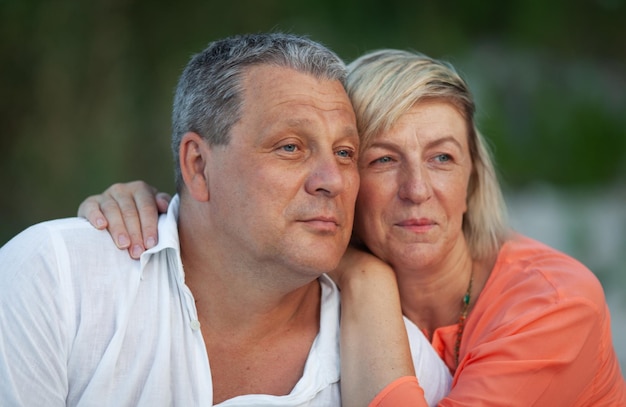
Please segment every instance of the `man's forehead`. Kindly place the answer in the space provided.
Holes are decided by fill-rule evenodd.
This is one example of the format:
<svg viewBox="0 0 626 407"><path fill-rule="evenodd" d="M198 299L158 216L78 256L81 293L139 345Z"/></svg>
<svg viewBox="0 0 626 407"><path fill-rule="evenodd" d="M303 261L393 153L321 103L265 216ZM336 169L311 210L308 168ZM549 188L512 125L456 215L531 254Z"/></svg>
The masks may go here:
<svg viewBox="0 0 626 407"><path fill-rule="evenodd" d="M331 83L337 85L337 90L341 89L341 94L348 95L340 80L326 77L319 76L307 71L293 68L288 66L267 63L250 65L242 71L244 80L246 87L254 87L255 85L268 84L272 87L278 86L286 80L294 80L299 81L302 89L307 86L312 86L315 84L324 85ZM283 81L273 81L279 78Z"/></svg>
<svg viewBox="0 0 626 407"><path fill-rule="evenodd" d="M312 127L315 123L311 118L294 116L295 117L289 117L283 118L282 123L285 127L294 128L294 129ZM346 121L337 129L340 134L344 137L348 138L353 137L359 140L358 133L356 126L356 123L352 121Z"/></svg>
<svg viewBox="0 0 626 407"><path fill-rule="evenodd" d="M312 74L287 67L267 64L250 67L244 74L243 88L244 104L262 103L261 108L266 108L271 105L278 107L291 104L298 105L316 104L320 108L326 110L348 110L353 113L353 109L344 87L339 80L322 78L317 78Z"/></svg>

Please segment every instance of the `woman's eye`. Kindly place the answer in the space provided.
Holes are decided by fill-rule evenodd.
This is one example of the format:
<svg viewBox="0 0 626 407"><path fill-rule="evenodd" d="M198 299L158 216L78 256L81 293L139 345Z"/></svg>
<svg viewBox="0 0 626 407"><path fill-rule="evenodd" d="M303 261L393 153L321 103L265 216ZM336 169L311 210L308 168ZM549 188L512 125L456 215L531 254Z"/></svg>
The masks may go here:
<svg viewBox="0 0 626 407"><path fill-rule="evenodd" d="M378 158L373 161L373 163L387 163L392 161L392 158L388 156L385 156Z"/></svg>
<svg viewBox="0 0 626 407"><path fill-rule="evenodd" d="M438 162L442 162L443 163L451 161L452 159L451 155L447 154L440 154L435 157L435 158Z"/></svg>

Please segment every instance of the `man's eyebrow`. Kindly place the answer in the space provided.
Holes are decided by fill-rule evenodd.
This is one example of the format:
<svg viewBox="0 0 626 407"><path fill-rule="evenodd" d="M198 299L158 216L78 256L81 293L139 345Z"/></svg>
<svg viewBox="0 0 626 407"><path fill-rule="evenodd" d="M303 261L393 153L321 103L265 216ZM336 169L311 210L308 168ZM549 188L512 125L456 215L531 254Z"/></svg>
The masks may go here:
<svg viewBox="0 0 626 407"><path fill-rule="evenodd" d="M346 137L353 137L359 140L360 142L360 138L356 126L346 126L343 128L343 132Z"/></svg>

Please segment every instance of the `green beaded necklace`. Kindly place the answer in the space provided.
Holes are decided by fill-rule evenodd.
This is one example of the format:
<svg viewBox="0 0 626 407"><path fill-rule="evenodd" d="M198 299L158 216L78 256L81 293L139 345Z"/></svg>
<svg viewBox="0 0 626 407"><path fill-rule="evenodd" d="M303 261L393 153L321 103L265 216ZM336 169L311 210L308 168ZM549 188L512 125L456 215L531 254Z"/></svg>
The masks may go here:
<svg viewBox="0 0 626 407"><path fill-rule="evenodd" d="M462 300L462 310L459 318L458 325L457 336L455 346L455 362L457 368L459 364L459 357L460 345L464 329L466 319L468 312L471 299L471 292L473 280L473 272L472 272L467 290Z"/></svg>

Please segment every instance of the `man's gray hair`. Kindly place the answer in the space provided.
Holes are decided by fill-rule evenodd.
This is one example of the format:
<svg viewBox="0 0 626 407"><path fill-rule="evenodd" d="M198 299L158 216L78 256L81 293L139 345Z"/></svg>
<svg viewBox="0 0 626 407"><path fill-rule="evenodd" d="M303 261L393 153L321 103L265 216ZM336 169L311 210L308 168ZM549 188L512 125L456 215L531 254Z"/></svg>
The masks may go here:
<svg viewBox="0 0 626 407"><path fill-rule="evenodd" d="M213 42L203 51L193 56L184 70L179 80L175 95L172 120L172 149L174 154L176 187L179 193L183 185L179 157L179 150L182 137L186 132L196 132L211 145L228 144L231 127L240 119L243 96L242 77L248 67L257 65L266 64L293 69L320 79L338 80L345 85L346 69L342 60L333 52L324 46L307 38L290 34L276 33L264 33L233 36Z"/></svg>

